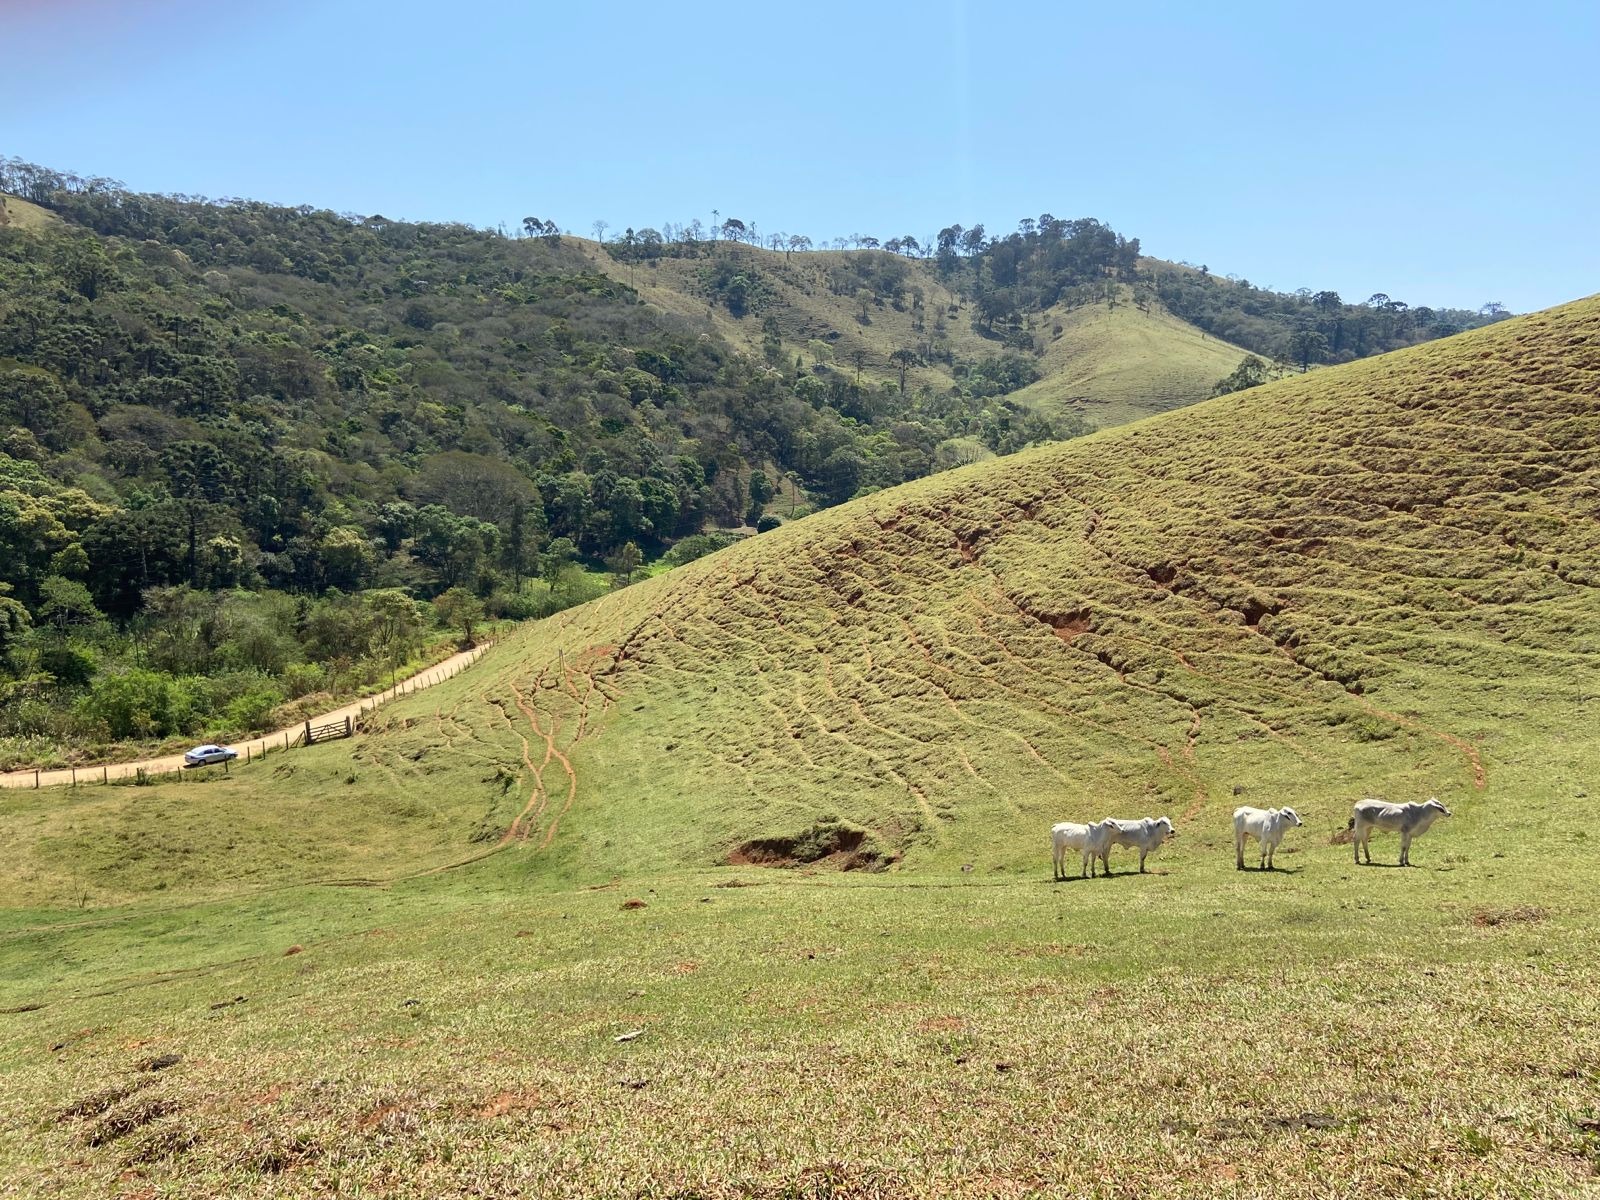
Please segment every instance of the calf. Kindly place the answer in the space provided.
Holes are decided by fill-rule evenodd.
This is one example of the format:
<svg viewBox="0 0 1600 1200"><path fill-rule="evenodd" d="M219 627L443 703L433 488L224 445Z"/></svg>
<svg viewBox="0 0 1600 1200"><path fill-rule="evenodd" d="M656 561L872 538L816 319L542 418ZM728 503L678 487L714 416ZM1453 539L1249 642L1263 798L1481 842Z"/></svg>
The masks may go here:
<svg viewBox="0 0 1600 1200"><path fill-rule="evenodd" d="M1361 864L1363 847L1366 852L1366 862L1371 865L1370 838L1373 830L1398 831L1401 836L1399 866L1410 866L1409 853L1412 840L1427 831L1438 817L1453 815L1436 797L1424 802L1395 804L1379 799L1368 798L1355 803L1350 824L1356 864Z"/></svg>
<svg viewBox="0 0 1600 1200"><path fill-rule="evenodd" d="M1169 817L1155 818L1148 817L1141 820L1124 820L1108 818L1100 824L1108 826L1108 852L1110 846L1125 846L1139 850L1139 871L1144 874L1147 854L1177 835ZM1102 857L1109 875L1109 853Z"/></svg>
<svg viewBox="0 0 1600 1200"><path fill-rule="evenodd" d="M1105 862L1109 847L1109 828L1107 822L1103 821L1092 825L1066 822L1055 824L1051 830L1055 873L1054 878L1058 881L1066 878L1064 862L1067 849L1080 850L1080 877L1095 875L1094 859L1099 858Z"/></svg>
<svg viewBox="0 0 1600 1200"><path fill-rule="evenodd" d="M1245 869L1243 849L1246 839L1253 836L1258 840L1261 856L1259 864L1260 869L1273 869L1275 852L1289 827L1300 827L1303 823L1293 808L1265 810L1244 806L1234 810L1234 823L1237 870Z"/></svg>

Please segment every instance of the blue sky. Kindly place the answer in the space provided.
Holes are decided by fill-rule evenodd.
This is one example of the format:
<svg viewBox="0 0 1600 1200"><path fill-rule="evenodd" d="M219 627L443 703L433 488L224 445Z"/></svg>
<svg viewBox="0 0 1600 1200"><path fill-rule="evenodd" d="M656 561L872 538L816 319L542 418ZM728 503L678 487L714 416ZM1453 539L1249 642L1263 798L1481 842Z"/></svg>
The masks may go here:
<svg viewBox="0 0 1600 1200"><path fill-rule="evenodd" d="M924 236L951 222L1009 231L1023 215L1095 216L1142 240L1146 250L1282 289L1332 287L1353 301L1379 290L1414 304L1539 308L1600 290L1600 6L1590 3L1094 4L979 5L971 2L645 5L231 0L0 0L0 152L61 168L116 177L137 189L267 199L385 216L510 224L534 214L586 235L597 216L620 228L732 215L784 233Z"/></svg>

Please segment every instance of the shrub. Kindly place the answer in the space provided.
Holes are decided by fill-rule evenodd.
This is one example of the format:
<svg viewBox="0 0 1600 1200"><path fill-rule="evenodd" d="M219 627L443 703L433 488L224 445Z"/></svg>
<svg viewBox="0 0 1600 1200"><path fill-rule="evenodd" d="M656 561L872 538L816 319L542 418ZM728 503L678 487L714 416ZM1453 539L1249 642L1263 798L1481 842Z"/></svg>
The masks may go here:
<svg viewBox="0 0 1600 1200"><path fill-rule="evenodd" d="M755 526L757 533L769 532L781 526L782 522L780 518L770 514L764 514L756 521Z"/></svg>
<svg viewBox="0 0 1600 1200"><path fill-rule="evenodd" d="M122 673L104 676L96 680L86 695L79 700L77 710L82 719L104 730L109 737L116 738L161 736L174 731L173 680L170 675L143 669L132 669Z"/></svg>
<svg viewBox="0 0 1600 1200"><path fill-rule="evenodd" d="M276 687L264 685L235 697L222 709L223 724L230 730L251 731L262 729L269 725L272 711L285 700L284 693Z"/></svg>
<svg viewBox="0 0 1600 1200"><path fill-rule="evenodd" d="M325 689L327 685L327 672L320 663L293 663L285 667L278 681L287 696L296 699L308 694Z"/></svg>
<svg viewBox="0 0 1600 1200"><path fill-rule="evenodd" d="M93 649L75 641L63 641L52 638L39 648L38 659L40 668L54 678L57 683L74 688L87 684L99 668L99 658Z"/></svg>
<svg viewBox="0 0 1600 1200"><path fill-rule="evenodd" d="M723 533L691 535L680 540L664 555L664 560L675 566L680 566L733 544L740 539L734 535Z"/></svg>
<svg viewBox="0 0 1600 1200"><path fill-rule="evenodd" d="M494 617L515 620L524 620L540 616L543 610L542 599L526 586L522 591L514 592L502 590L494 592L485 603L485 612Z"/></svg>

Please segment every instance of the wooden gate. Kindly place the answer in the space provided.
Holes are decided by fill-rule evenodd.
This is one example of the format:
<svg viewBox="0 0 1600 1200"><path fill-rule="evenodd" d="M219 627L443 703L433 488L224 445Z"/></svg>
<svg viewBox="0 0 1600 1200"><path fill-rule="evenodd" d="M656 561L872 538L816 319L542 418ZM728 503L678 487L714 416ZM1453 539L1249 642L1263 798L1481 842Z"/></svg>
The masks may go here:
<svg viewBox="0 0 1600 1200"><path fill-rule="evenodd" d="M310 721L306 722L303 735L303 744L308 746L320 742L350 738L353 734L353 726L350 717L346 716L342 720L320 725L313 725Z"/></svg>

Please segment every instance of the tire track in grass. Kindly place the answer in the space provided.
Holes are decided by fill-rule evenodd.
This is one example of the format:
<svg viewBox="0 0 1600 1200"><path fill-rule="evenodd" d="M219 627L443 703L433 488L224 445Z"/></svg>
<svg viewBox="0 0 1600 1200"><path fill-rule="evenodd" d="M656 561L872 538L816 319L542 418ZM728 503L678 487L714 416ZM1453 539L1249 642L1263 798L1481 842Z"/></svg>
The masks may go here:
<svg viewBox="0 0 1600 1200"><path fill-rule="evenodd" d="M575 772L568 757L555 743L559 726L555 713L550 713L548 729L540 725L537 711L523 692L512 682L510 686L517 704L534 732L545 740L546 754L540 769L540 775L552 760L559 763L567 777L567 794L560 810L552 816L539 844L541 850L548 848L556 835L560 821L571 808L576 797L577 781ZM535 691L544 684L545 669L541 671L534 684Z"/></svg>
<svg viewBox="0 0 1600 1200"><path fill-rule="evenodd" d="M547 793L542 780L542 767L534 764L531 757L531 745L527 737L518 732L518 736L521 743L521 757L531 776L532 788L527 803L514 819L496 844L497 848L503 847L514 840L525 840L527 835L524 831L524 822L531 824L543 811L546 805ZM497 707L511 725L510 715L505 712L502 701L497 698L489 701Z"/></svg>

